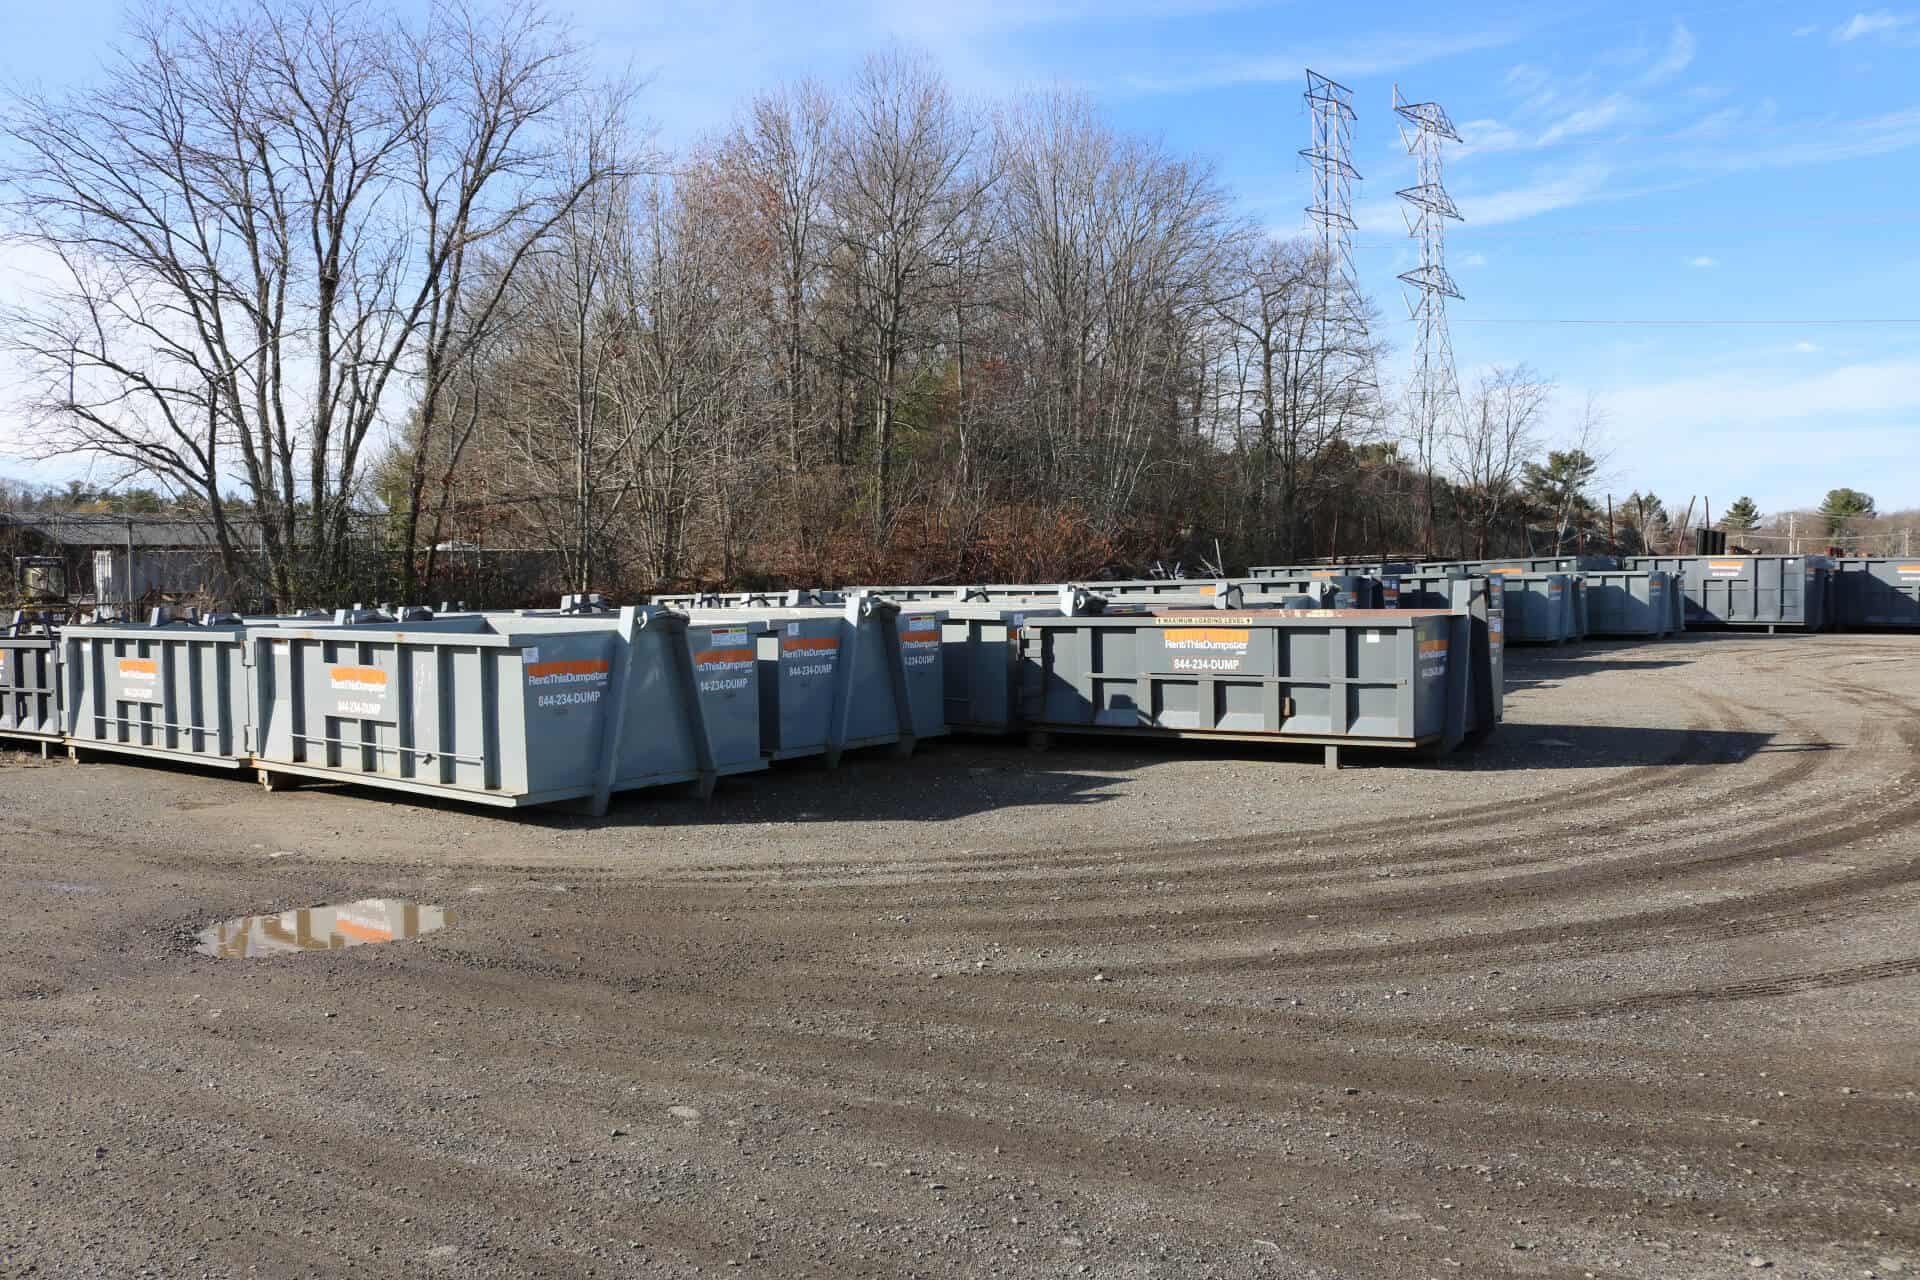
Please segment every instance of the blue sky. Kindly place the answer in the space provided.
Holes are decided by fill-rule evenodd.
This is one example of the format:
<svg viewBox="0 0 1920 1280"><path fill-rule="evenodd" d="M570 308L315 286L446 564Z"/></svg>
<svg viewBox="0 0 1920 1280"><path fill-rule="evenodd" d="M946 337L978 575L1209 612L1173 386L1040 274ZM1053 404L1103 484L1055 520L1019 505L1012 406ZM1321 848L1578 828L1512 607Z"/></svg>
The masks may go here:
<svg viewBox="0 0 1920 1280"><path fill-rule="evenodd" d="M1449 265L1466 298L1451 307L1453 341L1463 381L1488 364L1526 362L1558 381L1563 424L1593 396L1609 417L1612 493L1651 487L1671 502L1701 494L1718 511L1746 492L1767 512L1816 503L1827 488L1848 484L1875 493L1883 510L1920 505L1920 73L1920 0L1890 7L1795 4L1538 4L1510 8L1232 3L1228 0L987 0L977 3L664 4L579 0L562 5L606 64L651 77L643 105L667 143L684 144L723 128L747 94L787 77L842 78L864 52L896 39L930 50L962 93L984 100L1054 83L1074 84L1101 102L1119 124L1213 159L1248 214L1283 234L1301 230L1308 193L1303 68L1337 77L1356 92L1357 270L1387 319L1391 373L1404 367L1410 333L1394 276L1414 263L1392 192L1413 179L1390 112L1391 88L1444 105L1467 141L1447 156L1447 183L1467 219L1449 235ZM0 77L57 81L86 75L121 8L103 0L14 0Z"/></svg>

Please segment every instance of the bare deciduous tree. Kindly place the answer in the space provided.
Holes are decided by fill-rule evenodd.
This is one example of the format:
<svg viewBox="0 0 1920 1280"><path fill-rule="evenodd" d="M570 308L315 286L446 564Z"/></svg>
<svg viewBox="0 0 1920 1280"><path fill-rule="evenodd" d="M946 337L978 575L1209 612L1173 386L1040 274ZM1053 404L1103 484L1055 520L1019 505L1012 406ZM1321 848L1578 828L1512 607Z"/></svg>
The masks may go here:
<svg viewBox="0 0 1920 1280"><path fill-rule="evenodd" d="M1488 557L1494 529L1501 517L1513 507L1526 463L1538 453L1540 430L1555 388L1525 365L1514 367L1496 367L1481 374L1463 409L1462 419L1443 444L1463 525L1472 533L1474 557Z"/></svg>
<svg viewBox="0 0 1920 1280"><path fill-rule="evenodd" d="M345 558L349 505L365 492L364 461L377 428L403 419L408 391L426 392L413 415L429 427L462 343L484 330L488 305L466 295L467 260L504 237L520 244L568 200L545 185L553 145L537 138L578 89L578 54L532 2L489 12L437 5L420 31L409 31L354 0L317 0L292 12L262 0L230 6L208 2L155 11L134 24L130 48L93 85L62 98L28 95L11 102L6 130L20 159L8 174L14 234L52 254L65 270L52 295L8 319L12 346L35 384L34 409L46 449L108 456L205 501L225 560L237 559L227 516L238 495L261 520L267 586L283 603L334 590Z"/></svg>
<svg viewBox="0 0 1920 1280"><path fill-rule="evenodd" d="M874 528L883 538L889 527L896 481L894 467L903 364L911 353L930 351L928 301L942 270L950 267L960 248L956 233L995 179L979 131L928 59L897 49L869 57L857 75L850 98L837 117L829 206L834 216L835 247L830 261L852 313L854 367L867 395L873 460L871 506Z"/></svg>

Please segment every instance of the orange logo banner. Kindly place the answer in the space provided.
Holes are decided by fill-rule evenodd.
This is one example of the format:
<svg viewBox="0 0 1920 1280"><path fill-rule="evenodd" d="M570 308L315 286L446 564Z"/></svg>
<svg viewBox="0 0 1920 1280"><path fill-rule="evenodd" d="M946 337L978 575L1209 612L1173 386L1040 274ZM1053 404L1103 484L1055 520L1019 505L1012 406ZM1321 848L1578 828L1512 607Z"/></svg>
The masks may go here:
<svg viewBox="0 0 1920 1280"><path fill-rule="evenodd" d="M753 661L755 654L752 648L729 648L703 651L695 655L695 663L700 666Z"/></svg>
<svg viewBox="0 0 1920 1280"><path fill-rule="evenodd" d="M556 660L531 664L526 667L527 676L534 678L543 678L563 675L580 676L604 674L609 671L609 663L604 660Z"/></svg>

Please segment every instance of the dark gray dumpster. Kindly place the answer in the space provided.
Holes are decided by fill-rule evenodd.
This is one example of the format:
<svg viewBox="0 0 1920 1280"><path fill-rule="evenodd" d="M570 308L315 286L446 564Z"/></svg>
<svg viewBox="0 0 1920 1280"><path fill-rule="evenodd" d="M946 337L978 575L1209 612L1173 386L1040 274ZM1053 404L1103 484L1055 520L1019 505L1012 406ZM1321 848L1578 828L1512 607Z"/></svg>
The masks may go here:
<svg viewBox="0 0 1920 1280"><path fill-rule="evenodd" d="M1505 635L1509 643L1563 643L1575 636L1575 607L1569 575L1561 573L1528 573L1515 570L1495 570L1488 577L1499 576L1503 583Z"/></svg>
<svg viewBox="0 0 1920 1280"><path fill-rule="evenodd" d="M1629 558L1626 568L1637 570L1663 570L1678 577L1687 602L1686 622L1689 627L1729 626L1818 631L1827 626L1828 608L1826 593L1833 562L1820 556L1719 555L1715 556L1653 556Z"/></svg>
<svg viewBox="0 0 1920 1280"><path fill-rule="evenodd" d="M1853 629L1920 630L1920 559L1848 557L1835 561L1832 583L1838 625Z"/></svg>
<svg viewBox="0 0 1920 1280"><path fill-rule="evenodd" d="M1022 628L1024 719L1043 736L1047 730L1318 744L1324 747L1328 766L1337 766L1340 746L1451 749L1469 732L1473 671L1472 619L1467 612L1406 610L1209 612L1163 610L1147 615L1033 619Z"/></svg>
<svg viewBox="0 0 1920 1280"><path fill-rule="evenodd" d="M1585 572L1585 593L1588 604L1588 634L1597 637L1660 637L1669 634L1673 615L1670 577L1663 571L1623 571L1589 571Z"/></svg>

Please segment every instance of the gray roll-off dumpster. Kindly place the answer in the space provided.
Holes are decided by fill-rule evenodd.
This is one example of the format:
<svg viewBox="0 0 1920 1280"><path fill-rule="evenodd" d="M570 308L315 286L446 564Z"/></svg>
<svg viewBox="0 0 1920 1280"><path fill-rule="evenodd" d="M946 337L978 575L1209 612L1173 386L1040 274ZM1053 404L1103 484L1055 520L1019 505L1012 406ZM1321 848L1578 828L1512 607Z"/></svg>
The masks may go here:
<svg viewBox="0 0 1920 1280"><path fill-rule="evenodd" d="M1886 558L1850 557L1836 560L1831 584L1836 605L1837 624L1850 629L1901 630L1920 630L1920 558Z"/></svg>
<svg viewBox="0 0 1920 1280"><path fill-rule="evenodd" d="M695 628L680 614L651 607L594 616L548 617L507 615L263 630L253 633L256 717L254 764L270 790L303 776L509 808L579 800L592 814L604 813L612 792L684 782L709 795L717 777L765 767L759 752L756 672L743 627Z"/></svg>
<svg viewBox="0 0 1920 1280"><path fill-rule="evenodd" d="M1395 580L1397 607L1405 609L1443 609L1452 607L1454 583L1465 580L1489 581L1487 577L1456 570L1430 573L1424 571L1402 575Z"/></svg>
<svg viewBox="0 0 1920 1280"><path fill-rule="evenodd" d="M694 610L695 622L747 627L759 670L759 714L764 755L780 760L821 756L834 767L845 750L892 745L902 755L911 753L920 737L942 732L941 707L924 708L926 700L941 697L939 663L929 673L924 663L909 668L908 656L922 657L925 643L938 648L938 627L918 626L934 635L917 637L909 651L899 602L860 594L836 608L762 608L746 606L722 610Z"/></svg>
<svg viewBox="0 0 1920 1280"><path fill-rule="evenodd" d="M1474 669L1473 620L1466 611L1364 610L1206 612L1162 609L1148 615L1031 619L1022 629L1023 717L1041 746L1051 731L1319 745L1329 768L1338 768L1341 747L1450 750L1467 738L1473 704Z"/></svg>
<svg viewBox="0 0 1920 1280"><path fill-rule="evenodd" d="M1019 640L1022 628L1030 618L1080 616L1102 612L1111 602L1077 588L1064 588L1053 595L1017 600L941 604L946 723L956 732L1005 735L1020 727L1021 686ZM1130 612L1144 606L1137 596L1115 607L1117 612Z"/></svg>
<svg viewBox="0 0 1920 1280"><path fill-rule="evenodd" d="M1589 571L1584 572L1588 615L1588 635L1596 637L1662 637L1670 634L1673 612L1670 596L1674 588L1670 576L1662 571Z"/></svg>
<svg viewBox="0 0 1920 1280"><path fill-rule="evenodd" d="M1498 570L1526 573L1568 573L1619 570L1622 566L1619 557L1610 555L1573 555L1569 556L1516 557L1453 561L1431 561L1416 566L1415 572L1449 571L1454 570L1470 573L1487 573Z"/></svg>
<svg viewBox="0 0 1920 1280"><path fill-rule="evenodd" d="M1585 572L1568 573L1568 598L1572 613L1570 625L1570 639L1583 640L1590 634L1587 583Z"/></svg>
<svg viewBox="0 0 1920 1280"><path fill-rule="evenodd" d="M837 607L846 598L842 592L816 589L789 589L780 591L683 593L651 596L650 601L653 605L681 610L757 607L772 608Z"/></svg>
<svg viewBox="0 0 1920 1280"><path fill-rule="evenodd" d="M1408 561L1353 560L1303 564L1252 565L1248 570L1249 576L1268 578L1291 578L1353 575L1387 577L1422 571L1423 566Z"/></svg>
<svg viewBox="0 0 1920 1280"><path fill-rule="evenodd" d="M0 631L0 737L15 738L39 743L43 753L60 740L63 730L60 699L60 649L57 629L46 620L16 612L10 624Z"/></svg>
<svg viewBox="0 0 1920 1280"><path fill-rule="evenodd" d="M1238 580L1233 585L1239 599L1249 607L1268 607L1268 601L1298 596L1314 596L1326 599L1329 607L1341 609L1373 609L1398 607L1399 578L1354 574L1310 574L1291 577L1273 577Z"/></svg>
<svg viewBox="0 0 1920 1280"><path fill-rule="evenodd" d="M246 666L248 627L234 619L215 614L205 619L177 620L157 609L146 623L116 622L64 626L60 634L65 736L75 760L96 751L122 753L208 767L238 769L248 763L247 730L250 719L249 679Z"/></svg>
<svg viewBox="0 0 1920 1280"><path fill-rule="evenodd" d="M1653 556L1628 558L1627 568L1634 570L1662 570L1679 577L1686 601L1686 625L1690 627L1764 627L1770 632L1780 629L1814 631L1825 629L1829 612L1825 593L1830 584L1832 561L1820 556L1715 555L1711 556Z"/></svg>
<svg viewBox="0 0 1920 1280"><path fill-rule="evenodd" d="M1575 637L1575 607L1569 575L1562 573L1530 573L1507 569L1490 571L1488 577L1499 576L1503 582L1505 627L1508 642L1558 644Z"/></svg>
<svg viewBox="0 0 1920 1280"><path fill-rule="evenodd" d="M1504 662L1505 656L1504 581L1501 577L1459 576L1446 581L1450 609L1469 616L1472 626L1473 659L1468 734L1473 741L1482 738L1504 719Z"/></svg>

